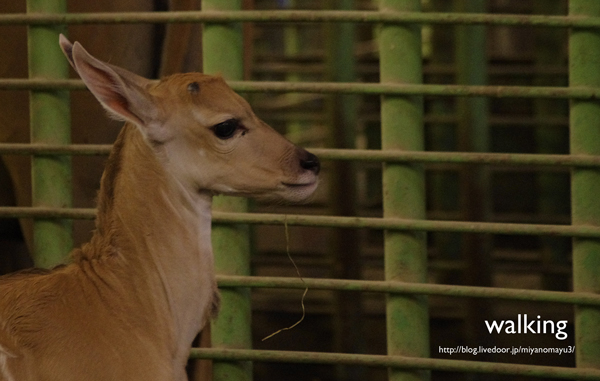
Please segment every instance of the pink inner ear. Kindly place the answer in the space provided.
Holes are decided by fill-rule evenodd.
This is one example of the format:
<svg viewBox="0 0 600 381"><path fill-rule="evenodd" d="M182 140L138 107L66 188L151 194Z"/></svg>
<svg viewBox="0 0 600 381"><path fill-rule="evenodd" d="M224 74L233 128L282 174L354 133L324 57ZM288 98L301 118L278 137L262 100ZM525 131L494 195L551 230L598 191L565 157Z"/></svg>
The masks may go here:
<svg viewBox="0 0 600 381"><path fill-rule="evenodd" d="M115 112L123 116L127 116L132 117L134 116L128 111L129 106L127 101L125 98L121 97L115 97L111 98L107 98L105 102L108 107ZM137 119L139 118L134 118Z"/></svg>
<svg viewBox="0 0 600 381"><path fill-rule="evenodd" d="M136 121L141 124L141 120L131 111L130 103L126 97L121 93L123 84L118 82L111 74L87 62L84 62L85 68L84 72L86 73L90 81L89 86L91 91L95 93L98 99L112 112L119 115L124 118Z"/></svg>
<svg viewBox="0 0 600 381"><path fill-rule="evenodd" d="M101 99L103 101L110 107L112 103L119 103L126 107L128 103L124 96L119 93L118 88L118 84L113 77L104 71L91 65L86 63L90 79L93 80L91 84L95 91Z"/></svg>

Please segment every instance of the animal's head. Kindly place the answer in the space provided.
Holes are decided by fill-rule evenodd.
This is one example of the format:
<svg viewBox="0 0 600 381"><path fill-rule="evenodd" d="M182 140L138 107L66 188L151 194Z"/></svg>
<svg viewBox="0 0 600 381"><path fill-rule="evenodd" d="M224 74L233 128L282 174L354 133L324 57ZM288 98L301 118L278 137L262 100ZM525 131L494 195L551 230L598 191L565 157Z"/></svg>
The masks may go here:
<svg viewBox="0 0 600 381"><path fill-rule="evenodd" d="M246 101L232 90L222 78L198 73L178 74L156 81L146 79L121 68L103 62L93 57L78 43L72 44L61 34L60 45L67 58L89 89L107 111L114 117L136 125L168 171L174 175L183 185L197 191L207 191L220 194L237 195L297 202L306 200L316 190L320 166L318 158L305 150L294 145L258 118Z"/></svg>

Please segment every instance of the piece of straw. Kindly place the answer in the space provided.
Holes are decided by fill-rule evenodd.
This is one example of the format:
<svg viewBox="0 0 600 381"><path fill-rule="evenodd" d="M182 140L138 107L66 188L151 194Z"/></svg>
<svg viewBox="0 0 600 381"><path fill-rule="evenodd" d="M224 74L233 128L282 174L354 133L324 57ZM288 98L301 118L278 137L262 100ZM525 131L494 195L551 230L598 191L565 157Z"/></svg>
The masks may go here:
<svg viewBox="0 0 600 381"><path fill-rule="evenodd" d="M305 309L304 300L306 295L308 291L308 287L306 287L302 296L301 301L302 311L302 315L300 319L295 323L289 327L283 328L269 335L261 340L264 341L280 333L280 332L293 329L295 327L303 321L305 317ZM286 244L286 250L288 257L293 265L295 269L298 276L302 281L305 285L305 282L301 275L297 266L293 260L290 253L289 237L289 233L287 221L287 215L285 215L284 221Z"/></svg>

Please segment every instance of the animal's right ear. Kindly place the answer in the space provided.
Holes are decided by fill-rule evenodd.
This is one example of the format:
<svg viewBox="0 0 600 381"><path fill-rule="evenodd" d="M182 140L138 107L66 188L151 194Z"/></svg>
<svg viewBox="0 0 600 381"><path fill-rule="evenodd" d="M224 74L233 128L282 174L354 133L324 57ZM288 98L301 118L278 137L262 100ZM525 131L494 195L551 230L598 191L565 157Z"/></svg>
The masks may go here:
<svg viewBox="0 0 600 381"><path fill-rule="evenodd" d="M88 88L106 110L117 119L132 122L140 127L145 134L152 135L159 131L151 131L151 127L158 116L158 109L154 103L153 97L147 91L151 84L149 80L121 68L103 62L90 55L77 41L73 45L61 34L59 41L61 48L67 59L80 76ZM150 136L155 140L160 140L158 136Z"/></svg>

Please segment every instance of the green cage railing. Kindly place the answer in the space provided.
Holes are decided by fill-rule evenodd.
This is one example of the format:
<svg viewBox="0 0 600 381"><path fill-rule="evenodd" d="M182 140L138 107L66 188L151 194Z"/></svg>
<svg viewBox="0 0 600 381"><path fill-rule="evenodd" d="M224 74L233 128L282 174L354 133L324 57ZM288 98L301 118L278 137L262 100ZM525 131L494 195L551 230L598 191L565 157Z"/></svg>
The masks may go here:
<svg viewBox="0 0 600 381"><path fill-rule="evenodd" d="M382 150L314 149L323 160L383 163L383 218L246 213L247 204L227 198L216 202L214 217L218 281L223 293L222 317L235 319L235 330L216 321L212 333L214 348L194 348L190 357L215 359L215 379L251 380L253 361L360 365L389 368L389 380L428 379L432 370L552 378L600 380L600 196L600 125L600 1L570 0L568 16L449 13L423 13L420 0L380 0L378 11L241 11L241 0L203 1L203 12L182 12L67 14L63 0L28 0L28 14L0 14L0 25L29 25L29 79L0 79L0 90L30 90L32 144L0 144L0 154L33 155L33 204L32 208L0 207L0 218L35 218L35 263L45 267L70 250L70 219L93 219L95 210L69 208L69 155L107 155L110 146L69 145L68 90L83 89L81 81L68 79L67 62L48 46L56 45L59 33L69 24L204 22L204 69L206 73L221 72L235 90L247 93L273 92L278 93L365 94L381 96ZM575 306L576 368L430 358L427 295L562 303ZM423 84L420 24L531 26L569 29L569 87L454 85ZM305 288L386 294L387 337L388 355L379 355L251 350L249 288ZM571 169L572 225L562 225L427 220L425 213L424 163L559 167ZM381 83L255 82L242 80L241 22L271 22L368 23L378 26ZM559 99L570 99L570 155L544 154L507 154L476 152L424 152L423 96ZM573 292L566 292L433 284L427 283L426 232L456 232L573 237ZM385 281L320 279L298 279L250 276L248 224L311 226L384 230ZM52 132L44 131L46 125L52 125ZM59 134L55 126L65 127Z"/></svg>

